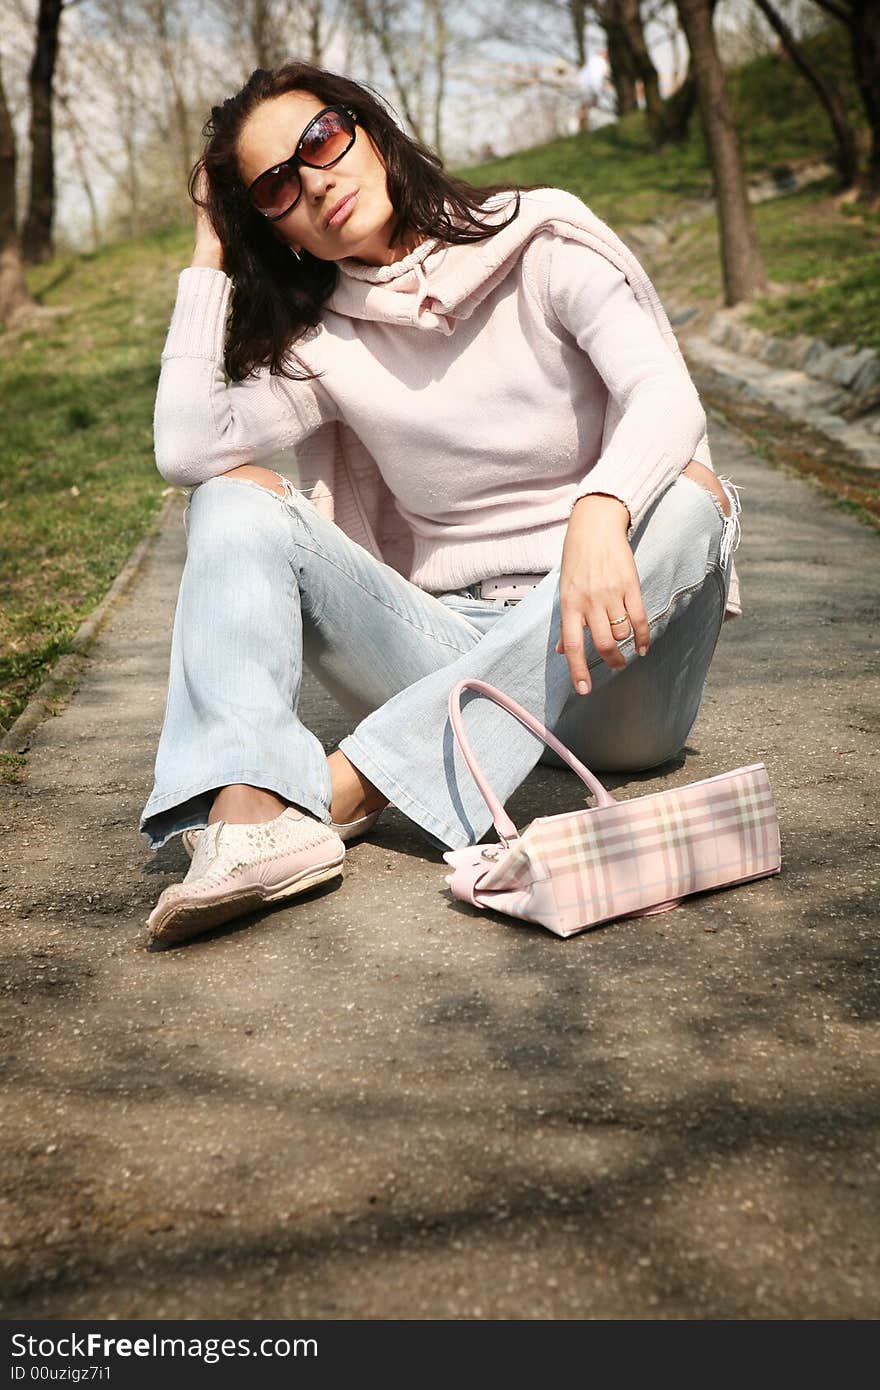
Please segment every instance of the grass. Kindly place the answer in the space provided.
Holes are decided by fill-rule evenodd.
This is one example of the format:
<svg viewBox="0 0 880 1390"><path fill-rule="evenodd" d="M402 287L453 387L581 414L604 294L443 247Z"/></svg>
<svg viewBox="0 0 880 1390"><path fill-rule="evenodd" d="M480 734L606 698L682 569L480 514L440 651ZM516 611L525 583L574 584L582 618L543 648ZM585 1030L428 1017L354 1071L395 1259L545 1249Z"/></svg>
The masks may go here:
<svg viewBox="0 0 880 1390"><path fill-rule="evenodd" d="M30 285L47 314L25 331L0 337L0 393L5 421L0 470L0 729L6 730L54 661L67 650L78 625L99 601L156 514L165 488L153 462L151 421L160 354L179 265L184 264L191 237L183 231L165 232L136 243L122 243L94 256L65 257L33 271Z"/></svg>
<svg viewBox="0 0 880 1390"><path fill-rule="evenodd" d="M873 228L863 227L856 232L863 251L855 257L850 253L837 262L827 262L814 276L801 278L794 275L787 278L802 286L775 299L761 299L749 315L749 321L765 331L780 336L805 334L824 339L831 344L856 343L880 351L880 234L875 224Z"/></svg>
<svg viewBox="0 0 880 1390"><path fill-rule="evenodd" d="M880 218L849 207L841 208L832 183L825 183L753 208L757 231L772 292L757 299L747 315L748 321L766 332L782 337L804 332L833 344L853 342L880 350ZM653 255L651 268L662 294L680 304L701 305L721 303L722 289L717 221L712 215L682 228L668 245Z"/></svg>
<svg viewBox="0 0 880 1390"><path fill-rule="evenodd" d="M99 601L158 511L164 489L152 458L151 423L160 352L174 296L177 271L188 262L192 233L183 227L113 246L95 255L64 256L32 272L29 281L46 315L28 331L0 335L0 403L4 416L0 463L0 732L8 728L54 661L68 650L77 626ZM755 305L752 318L769 332L810 332L831 341L860 341L880 348L880 221L838 206L831 184L756 208L760 238L775 292ZM625 236L627 227L705 207L711 191L707 158L697 119L685 144L655 154L649 147L641 114L594 133L574 136L463 172L476 183L514 182L568 187ZM804 82L785 63L768 56L730 76L750 171L827 157L831 146L825 118ZM664 295L689 303L720 301L720 275L715 218L709 214L683 227L650 266ZM844 45L831 31L814 41L825 72L837 77L854 114L858 109Z"/></svg>

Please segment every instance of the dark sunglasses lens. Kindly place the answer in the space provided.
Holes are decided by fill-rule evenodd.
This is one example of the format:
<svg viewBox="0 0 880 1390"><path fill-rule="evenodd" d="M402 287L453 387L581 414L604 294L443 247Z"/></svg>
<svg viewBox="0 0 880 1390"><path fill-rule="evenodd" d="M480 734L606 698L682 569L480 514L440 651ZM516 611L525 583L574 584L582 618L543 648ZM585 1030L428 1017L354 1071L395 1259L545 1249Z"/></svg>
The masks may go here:
<svg viewBox="0 0 880 1390"><path fill-rule="evenodd" d="M340 113L330 111L325 113L307 129L303 137L298 152L304 162L314 167L326 167L342 155L353 140L353 130Z"/></svg>
<svg viewBox="0 0 880 1390"><path fill-rule="evenodd" d="M259 211L269 217L279 216L293 204L300 195L301 187L298 175L295 170L285 167L279 170L268 173L254 184L251 194L254 204Z"/></svg>

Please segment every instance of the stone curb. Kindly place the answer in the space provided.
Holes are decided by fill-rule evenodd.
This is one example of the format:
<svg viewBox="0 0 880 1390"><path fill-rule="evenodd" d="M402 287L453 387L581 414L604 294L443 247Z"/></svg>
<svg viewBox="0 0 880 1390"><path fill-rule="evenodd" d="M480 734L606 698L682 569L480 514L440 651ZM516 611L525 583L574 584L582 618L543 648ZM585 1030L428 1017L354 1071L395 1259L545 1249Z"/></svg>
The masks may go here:
<svg viewBox="0 0 880 1390"><path fill-rule="evenodd" d="M797 368L774 364L752 353L734 351L727 343L723 346L710 336L691 331L681 337L681 344L691 368L709 369L723 379L730 390L745 399L758 402L798 422L805 423L851 453L865 469L880 473L880 439L875 422L847 420L840 412L841 397L848 394L827 383L821 383Z"/></svg>
<svg viewBox="0 0 880 1390"><path fill-rule="evenodd" d="M71 650L59 659L0 742L0 753L20 754L26 751L33 731L52 711L52 700L82 672L86 655L116 604L130 588L151 548L179 500L180 493L175 489L166 498L149 532L137 545L101 601L79 627L71 642Z"/></svg>
<svg viewBox="0 0 880 1390"><path fill-rule="evenodd" d="M805 381L817 384L806 403L811 415L782 406L785 412L805 419L839 439L848 421L861 420L853 432L856 452L863 453L870 467L876 467L870 434L880 436L880 355L873 349L850 344L833 347L824 340L802 335L789 338L774 337L743 322L748 305L715 312L699 338L693 337L704 312L690 307L677 311L670 305L670 316L674 329L685 328L693 346L699 344L703 360L725 359L724 371L741 385L745 393L768 400L768 394L748 370L738 374L731 370L733 357L743 359L743 364L759 362L774 369L776 375L763 374L765 382L785 391L796 383L791 375L779 378L779 373L795 373ZM749 183L749 201L755 204L784 196L834 175L834 167L827 161L814 161L795 169L785 165ZM648 254L669 242L679 229L715 212L714 198L670 219L632 225L624 232L637 254ZM715 354L712 345L722 351ZM809 394L802 390L794 395Z"/></svg>
<svg viewBox="0 0 880 1390"><path fill-rule="evenodd" d="M851 419L862 416L864 428L880 436L880 355L872 349L849 344L833 348L823 340L800 335L790 338L774 337L740 321L741 309L715 312L706 329L708 340L729 351L773 367L794 370L820 384L817 402L825 411Z"/></svg>

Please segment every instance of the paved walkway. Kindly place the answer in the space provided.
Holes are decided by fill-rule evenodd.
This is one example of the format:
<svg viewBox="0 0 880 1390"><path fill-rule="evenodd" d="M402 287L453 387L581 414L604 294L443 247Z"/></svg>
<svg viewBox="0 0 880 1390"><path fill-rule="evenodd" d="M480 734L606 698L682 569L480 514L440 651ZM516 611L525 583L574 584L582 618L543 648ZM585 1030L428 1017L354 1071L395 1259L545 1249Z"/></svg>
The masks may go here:
<svg viewBox="0 0 880 1390"><path fill-rule="evenodd" d="M35 733L26 784L3 793L0 883L6 999L2 1019L5 1074L0 1255L4 1318L319 1317L875 1317L880 1309L875 852L877 839L876 536L809 486L749 456L733 434L715 429L716 466L742 486L744 538L737 555L746 614L723 629L702 712L681 766L619 783L627 796L764 760L776 795L784 839L781 876L695 900L670 915L616 924L566 941L452 904L443 881L446 867L395 810L384 816L373 840L352 846L343 883L171 953L147 953L143 920L161 888L186 867L179 844L151 856L136 833L162 713L168 641L184 536L173 521L92 651L86 680L67 710ZM564 771L539 767L510 805L516 819L577 803L577 783ZM337 709L309 682L303 715L330 749L347 728Z"/></svg>

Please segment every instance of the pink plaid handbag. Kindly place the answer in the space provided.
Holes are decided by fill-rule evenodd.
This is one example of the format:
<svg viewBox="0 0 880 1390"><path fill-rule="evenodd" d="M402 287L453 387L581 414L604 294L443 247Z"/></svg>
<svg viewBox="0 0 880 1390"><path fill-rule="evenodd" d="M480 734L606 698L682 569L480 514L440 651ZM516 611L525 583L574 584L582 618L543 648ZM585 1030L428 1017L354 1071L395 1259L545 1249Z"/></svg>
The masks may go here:
<svg viewBox="0 0 880 1390"><path fill-rule="evenodd" d="M466 902L539 923L563 938L613 918L654 914L677 907L684 896L779 873L781 865L779 825L767 770L761 762L680 787L616 802L602 784L563 744L520 705L487 682L463 678L450 691L449 713L463 756L493 816L501 844L480 844L443 853L453 872L445 879L455 897ZM548 744L578 775L597 799L594 807L534 818L521 835L483 776L464 731L460 701L463 690L470 688L492 699Z"/></svg>

